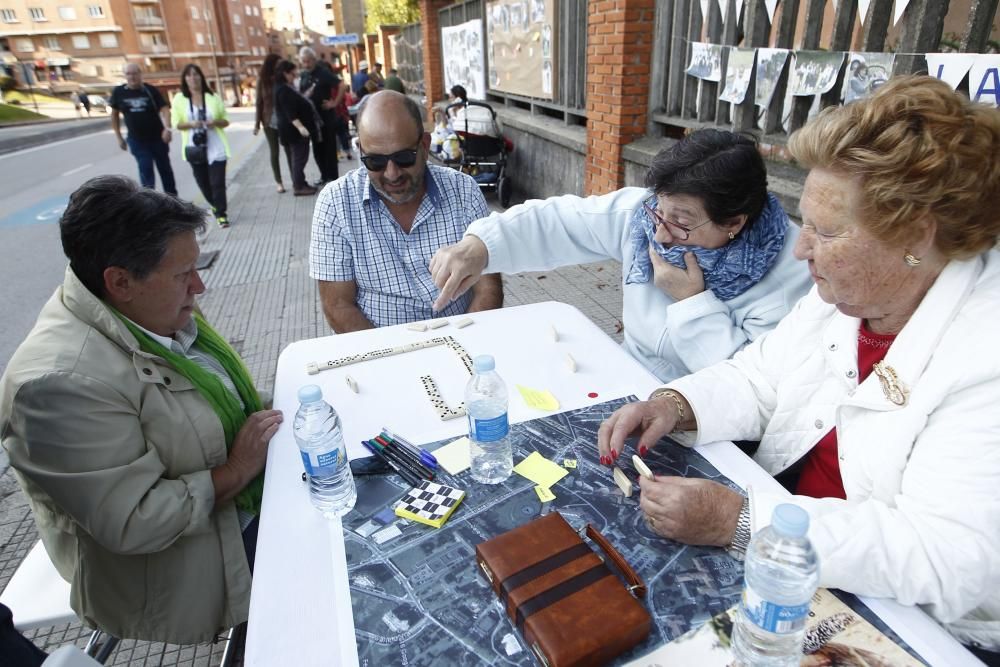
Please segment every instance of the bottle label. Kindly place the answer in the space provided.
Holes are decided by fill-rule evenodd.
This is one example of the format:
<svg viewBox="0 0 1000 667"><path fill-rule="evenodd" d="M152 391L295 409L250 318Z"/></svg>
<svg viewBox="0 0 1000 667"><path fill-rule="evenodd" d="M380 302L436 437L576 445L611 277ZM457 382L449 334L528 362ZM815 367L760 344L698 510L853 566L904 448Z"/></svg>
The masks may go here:
<svg viewBox="0 0 1000 667"><path fill-rule="evenodd" d="M501 440L509 433L508 416L506 412L502 414L492 419L475 419L470 416L470 435L476 440L482 442L489 442Z"/></svg>
<svg viewBox="0 0 1000 667"><path fill-rule="evenodd" d="M337 473L344 463L346 457L341 448L337 448L329 452L321 453L300 451L300 453L306 473L312 477L324 477L331 476Z"/></svg>
<svg viewBox="0 0 1000 667"><path fill-rule="evenodd" d="M786 606L773 603L764 599L749 587L745 585L742 600L743 611L747 619L765 631L776 634L795 634L804 628L810 607L809 602L799 605Z"/></svg>

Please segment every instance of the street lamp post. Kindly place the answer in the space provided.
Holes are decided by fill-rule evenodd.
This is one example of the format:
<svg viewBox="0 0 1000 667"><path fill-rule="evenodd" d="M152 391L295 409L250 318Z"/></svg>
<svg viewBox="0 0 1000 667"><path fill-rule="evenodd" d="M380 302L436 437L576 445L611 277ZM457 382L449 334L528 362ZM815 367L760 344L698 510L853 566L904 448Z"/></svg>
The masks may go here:
<svg viewBox="0 0 1000 667"><path fill-rule="evenodd" d="M203 12L208 30L208 36L211 53L212 63L217 93L225 100L225 95L222 86L218 65L215 47L214 30L211 17L208 11L207 4L207 0L202 0Z"/></svg>

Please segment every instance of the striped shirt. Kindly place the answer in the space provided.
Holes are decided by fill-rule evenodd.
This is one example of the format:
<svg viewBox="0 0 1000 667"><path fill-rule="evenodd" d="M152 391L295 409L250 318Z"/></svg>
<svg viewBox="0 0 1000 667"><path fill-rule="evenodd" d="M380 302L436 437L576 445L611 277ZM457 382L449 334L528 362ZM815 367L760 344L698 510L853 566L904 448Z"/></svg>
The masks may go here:
<svg viewBox="0 0 1000 667"><path fill-rule="evenodd" d="M438 248L460 242L469 223L488 214L487 205L477 183L469 176L452 169L427 165L426 191L409 233L404 233L381 198L371 186L366 169L358 168L328 186L320 194L314 211L310 252L310 277L323 281L353 281L357 286L357 305L375 326L386 326L465 313L473 299L470 290L437 313L431 308L439 292L430 275L429 262Z"/></svg>

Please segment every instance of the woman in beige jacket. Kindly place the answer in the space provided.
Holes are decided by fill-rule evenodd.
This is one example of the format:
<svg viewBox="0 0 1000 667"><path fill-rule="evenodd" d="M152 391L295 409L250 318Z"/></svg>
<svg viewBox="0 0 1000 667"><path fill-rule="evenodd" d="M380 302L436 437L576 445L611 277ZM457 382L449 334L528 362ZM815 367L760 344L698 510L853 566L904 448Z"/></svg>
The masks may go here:
<svg viewBox="0 0 1000 667"><path fill-rule="evenodd" d="M195 296L205 290L194 264L199 254L195 233L204 226L204 212L190 204L137 185L124 177L106 176L90 180L73 194L60 223L63 247L70 261L63 284L45 305L34 328L13 356L0 383L0 438L29 501L46 550L62 576L72 584L71 606L84 622L118 637L183 644L202 642L247 619L253 548L245 550L240 529L252 524L259 507L262 474L268 443L283 418L278 411L264 410L238 355L194 312Z"/></svg>

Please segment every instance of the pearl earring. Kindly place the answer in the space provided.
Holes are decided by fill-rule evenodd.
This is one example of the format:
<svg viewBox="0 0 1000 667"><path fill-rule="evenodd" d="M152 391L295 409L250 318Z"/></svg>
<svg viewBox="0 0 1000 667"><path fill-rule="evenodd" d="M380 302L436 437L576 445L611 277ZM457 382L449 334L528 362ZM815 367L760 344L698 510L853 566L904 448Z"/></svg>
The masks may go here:
<svg viewBox="0 0 1000 667"><path fill-rule="evenodd" d="M735 235L734 233L730 231L728 234L728 237L730 241L734 240L735 239Z"/></svg>
<svg viewBox="0 0 1000 667"><path fill-rule="evenodd" d="M913 267L917 266L921 263L921 259L916 257L910 253L905 253L904 260L908 266Z"/></svg>

